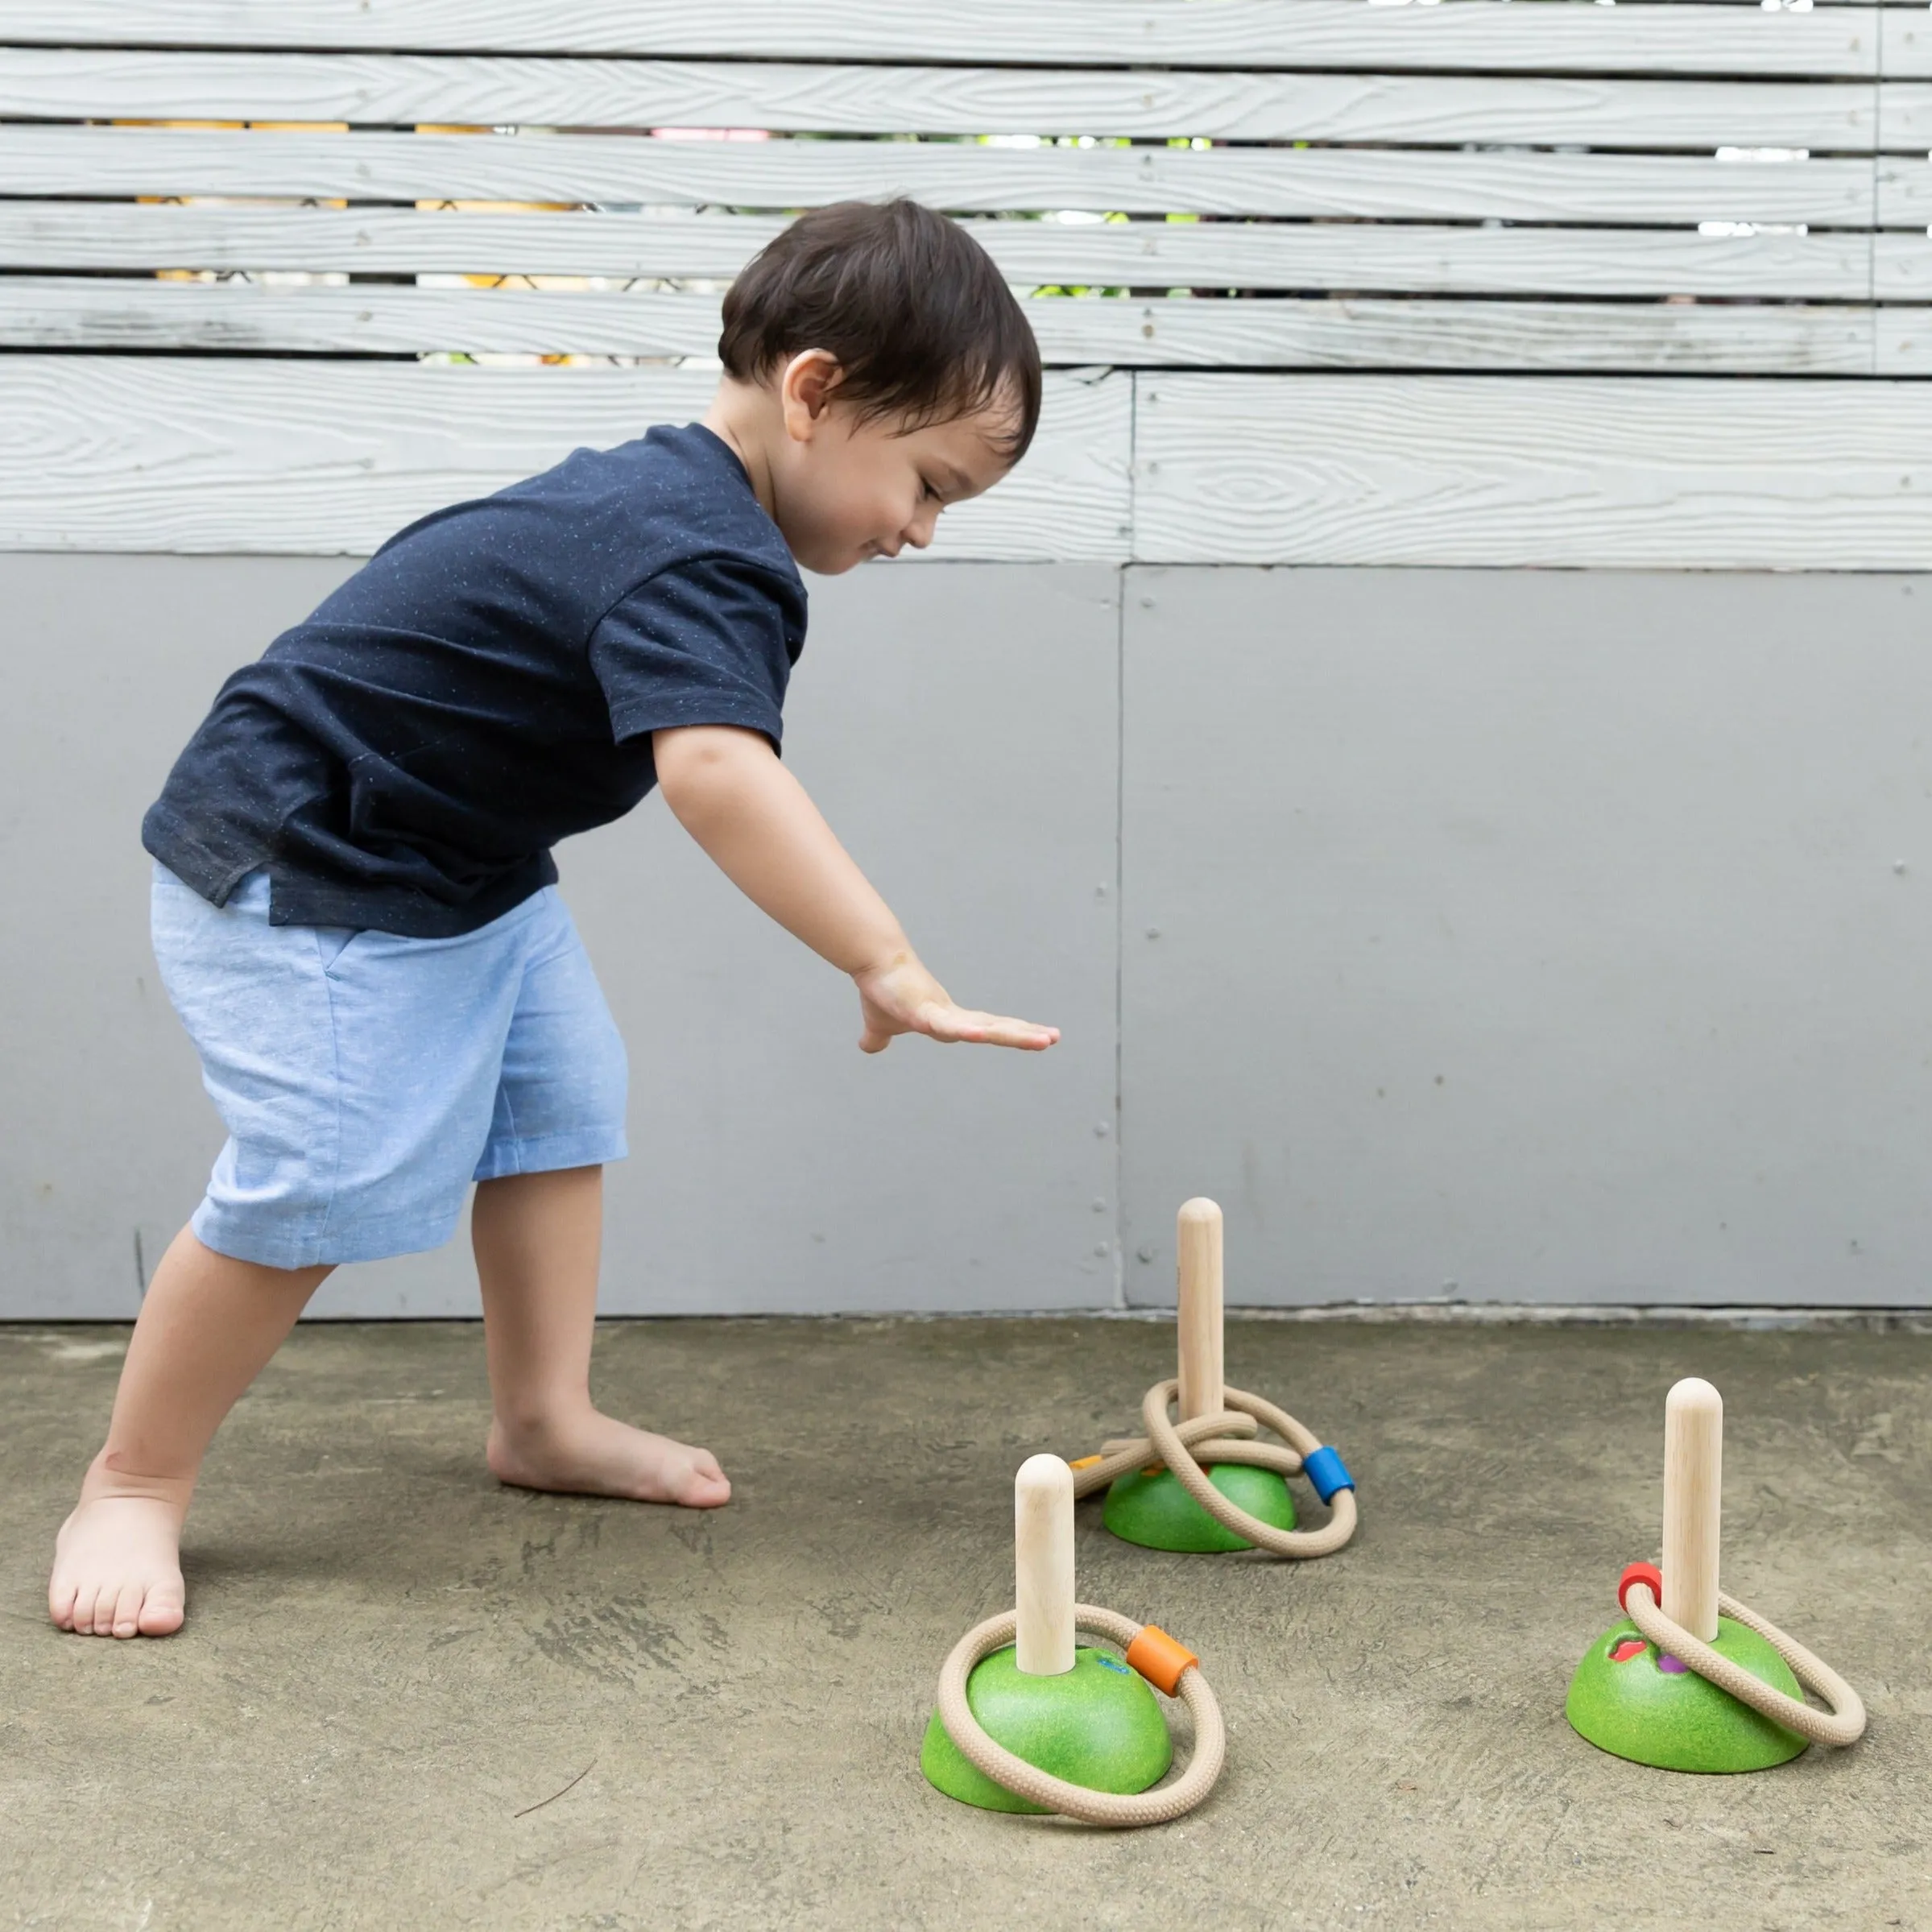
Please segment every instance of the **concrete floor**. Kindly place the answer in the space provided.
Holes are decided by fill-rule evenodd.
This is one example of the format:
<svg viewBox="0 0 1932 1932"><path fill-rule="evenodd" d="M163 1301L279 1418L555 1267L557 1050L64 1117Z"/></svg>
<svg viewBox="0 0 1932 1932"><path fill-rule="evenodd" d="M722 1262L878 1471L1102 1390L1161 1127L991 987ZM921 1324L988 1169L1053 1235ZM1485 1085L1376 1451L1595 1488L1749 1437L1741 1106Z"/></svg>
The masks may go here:
<svg viewBox="0 0 1932 1932"><path fill-rule="evenodd" d="M46 1549L107 1413L123 1331L1 1330L0 1924L212 1932L230 1927L807 1928L1737 1927L1930 1926L1932 1673L1932 1335L1235 1323L1227 1351L1234 1380L1276 1397L1340 1447L1362 1480L1363 1533L1339 1557L1310 1565L1149 1554L1112 1542L1083 1505L1079 1548L1082 1596L1163 1624L1198 1649L1231 1722L1230 1768L1205 1809L1167 1830L1116 1835L970 1811L925 1787L914 1763L941 1657L967 1624L1010 1602L1010 1474L1040 1446L1077 1455L1124 1425L1171 1354L1171 1329L1137 1321L688 1322L612 1326L598 1344L606 1405L713 1446L738 1483L734 1504L713 1516L504 1491L484 1472L482 1335L470 1325L306 1327L270 1368L217 1444L189 1530L190 1626L173 1640L119 1644L56 1633L42 1610ZM1715 1380L1727 1397L1726 1583L1818 1649L1864 1692L1872 1725L1861 1746L1748 1778L1699 1779L1633 1768L1585 1746L1561 1715L1566 1677L1586 1642L1611 1623L1621 1565L1656 1548L1663 1391L1689 1371Z"/></svg>

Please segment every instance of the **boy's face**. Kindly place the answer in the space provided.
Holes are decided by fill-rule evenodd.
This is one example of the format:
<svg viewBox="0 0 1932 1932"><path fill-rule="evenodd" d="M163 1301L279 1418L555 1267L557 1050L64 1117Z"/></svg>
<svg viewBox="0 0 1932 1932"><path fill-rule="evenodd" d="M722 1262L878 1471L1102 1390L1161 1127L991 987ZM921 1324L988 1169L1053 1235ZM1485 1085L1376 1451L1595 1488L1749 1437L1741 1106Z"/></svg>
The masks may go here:
<svg viewBox="0 0 1932 1932"><path fill-rule="evenodd" d="M837 400L835 364L816 373L798 370L796 362L781 387L786 434L774 457L775 519L800 565L818 574L838 574L874 557L896 556L904 547L926 548L943 508L982 494L1004 475L1011 463L998 440L1013 424L1013 407L1004 397L970 416L902 432L891 418L860 422L856 409Z"/></svg>

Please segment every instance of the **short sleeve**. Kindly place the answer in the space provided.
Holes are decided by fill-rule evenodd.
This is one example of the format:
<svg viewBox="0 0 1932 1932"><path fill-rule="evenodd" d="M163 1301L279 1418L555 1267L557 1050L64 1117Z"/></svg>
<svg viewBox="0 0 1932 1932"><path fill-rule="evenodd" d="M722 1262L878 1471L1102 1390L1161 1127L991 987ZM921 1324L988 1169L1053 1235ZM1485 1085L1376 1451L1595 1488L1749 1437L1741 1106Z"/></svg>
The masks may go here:
<svg viewBox="0 0 1932 1932"><path fill-rule="evenodd" d="M632 589L602 617L591 635L589 660L608 704L614 740L623 743L660 729L699 725L730 725L759 730L778 747L782 734L781 707L792 665L803 645L803 586L742 556L695 557L667 568Z"/></svg>

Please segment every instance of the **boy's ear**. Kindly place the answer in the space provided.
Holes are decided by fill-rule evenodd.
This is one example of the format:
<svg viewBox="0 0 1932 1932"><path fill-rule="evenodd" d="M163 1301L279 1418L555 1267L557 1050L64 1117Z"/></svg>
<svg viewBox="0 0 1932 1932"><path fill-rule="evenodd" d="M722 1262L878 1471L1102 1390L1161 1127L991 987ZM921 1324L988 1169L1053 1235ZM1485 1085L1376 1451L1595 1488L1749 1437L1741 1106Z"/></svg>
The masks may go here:
<svg viewBox="0 0 1932 1932"><path fill-rule="evenodd" d="M792 440L808 443L823 424L834 393L844 376L843 368L829 351L816 349L800 352L789 359L780 379L779 397L786 432Z"/></svg>

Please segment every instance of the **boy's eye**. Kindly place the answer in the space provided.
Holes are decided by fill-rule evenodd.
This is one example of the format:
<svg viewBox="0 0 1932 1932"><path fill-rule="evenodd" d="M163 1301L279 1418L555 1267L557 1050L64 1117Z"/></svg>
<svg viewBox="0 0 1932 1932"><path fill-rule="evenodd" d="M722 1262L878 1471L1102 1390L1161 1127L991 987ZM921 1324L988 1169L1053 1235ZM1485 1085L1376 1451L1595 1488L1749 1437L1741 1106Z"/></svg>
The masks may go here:
<svg viewBox="0 0 1932 1932"><path fill-rule="evenodd" d="M934 500L940 500L941 494L932 483L929 480L922 478L922 491L924 498Z"/></svg>

